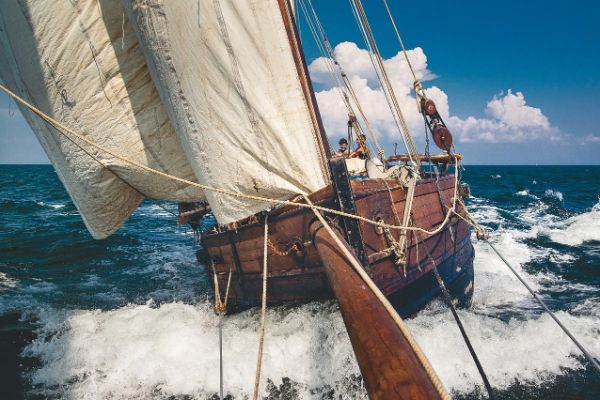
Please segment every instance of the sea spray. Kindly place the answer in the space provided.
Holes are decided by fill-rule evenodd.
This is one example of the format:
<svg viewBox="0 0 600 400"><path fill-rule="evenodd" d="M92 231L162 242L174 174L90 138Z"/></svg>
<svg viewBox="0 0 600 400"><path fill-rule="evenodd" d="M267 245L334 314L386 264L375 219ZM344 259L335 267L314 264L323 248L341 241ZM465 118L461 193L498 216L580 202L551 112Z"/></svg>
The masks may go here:
<svg viewBox="0 0 600 400"><path fill-rule="evenodd" d="M193 237L186 226L177 226L171 215L154 202L146 202L114 237L98 242L91 239L50 166L2 166L6 170L21 172L0 173L0 197L3 201L3 228L0 232L0 315L18 314L18 325L0 326L7 333L36 328L37 336L11 365L4 361L3 390L13 390L16 398L67 398L154 399L181 398L205 399L218 390L218 355L216 321L211 309L209 283L204 267L195 263ZM590 351L600 357L600 283L594 268L600 261L597 232L600 168L528 167L468 167L465 176L475 196L467 200L473 215L493 232L491 240ZM473 309L458 311L493 385L503 398L596 399L598 380L574 347L488 248L473 238L476 253ZM298 306L269 308L265 348L265 366L261 391L272 399L366 399L351 347L335 302L331 301ZM407 323L453 397L478 398L473 389L481 382L449 312L441 302L435 302ZM239 400L251 393L256 358L258 309L228 317L225 329L225 388ZM63 208L43 207L30 199L54 205L67 204ZM563 193L562 200L544 193L549 189ZM531 196L514 195L527 187ZM22 389L13 385L22 378ZM160 204L174 210L174 204ZM489 178L501 174L501 179Z"/></svg>

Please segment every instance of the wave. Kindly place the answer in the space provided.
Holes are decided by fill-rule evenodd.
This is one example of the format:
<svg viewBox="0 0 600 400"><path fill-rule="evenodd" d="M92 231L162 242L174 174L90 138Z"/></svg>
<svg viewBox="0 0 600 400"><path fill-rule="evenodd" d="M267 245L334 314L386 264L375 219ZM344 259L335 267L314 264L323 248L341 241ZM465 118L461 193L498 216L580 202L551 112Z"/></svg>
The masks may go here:
<svg viewBox="0 0 600 400"><path fill-rule="evenodd" d="M571 217L564 221L553 223L546 227L542 227L540 232L549 237L553 242L571 246L577 246L587 242L596 241L600 241L600 201L588 212Z"/></svg>
<svg viewBox="0 0 600 400"><path fill-rule="evenodd" d="M42 209L60 209L66 206L66 204L52 204L41 201L33 200L20 200L16 201L11 199L2 199L0 202L0 207L5 210L9 211L30 212Z"/></svg>
<svg viewBox="0 0 600 400"><path fill-rule="evenodd" d="M5 291L3 290L11 289L16 287L18 283L17 280L14 279L2 272L0 272L0 292Z"/></svg>
<svg viewBox="0 0 600 400"><path fill-rule="evenodd" d="M555 198L559 201L562 202L564 197L562 192L553 190L551 189L547 189L544 194L545 197L551 197Z"/></svg>
<svg viewBox="0 0 600 400"><path fill-rule="evenodd" d="M524 320L514 317L506 322L494 317L478 314L476 308L474 312L458 311L488 377L495 388L507 388L519 382L537 386L554 377L566 373L565 369L575 370L584 368L578 358L580 352L547 314ZM471 392L474 385L481 386L481 379L476 369L450 313L442 313L422 314L409 323L415 336L444 383L453 390L459 392ZM600 342L597 336L597 326L600 320L590 316L581 317L560 311L557 315L589 349L593 354L600 355Z"/></svg>
<svg viewBox="0 0 600 400"><path fill-rule="evenodd" d="M47 311L39 316L41 328L37 339L25 349L25 355L42 359L42 367L32 372L32 383L44 388L45 393L85 399L106 398L116 399L169 398L175 396L206 398L218 392L218 319L208 302L193 305L177 302L159 305L150 302L143 305L131 305L108 311ZM484 243L476 241L474 309L458 311L494 387L507 388L514 384L540 385L556 376L584 368L578 350L564 335L551 319L540 312L530 295ZM367 399L358 368L340 313L333 301L300 306L271 308L268 312L261 390L263 396L271 395L281 386L291 385L297 399L322 399L324 393L334 392L338 397ZM480 378L451 315L444 306L437 302L406 322L446 387L455 393L471 393L480 383ZM245 398L251 394L258 339L259 310L255 309L224 318L224 338L225 392L237 398ZM502 228L490 239L535 290L542 294L549 286L556 291L576 289L598 292L596 288L568 282L549 273L530 274L523 266L530 262L561 254L526 244L523 240L530 236L515 229ZM590 300L567 312L556 313L594 355L600 356L597 327L600 323L597 301ZM473 210L490 219L500 218L497 207L489 206ZM506 318L507 310L512 317Z"/></svg>
<svg viewBox="0 0 600 400"><path fill-rule="evenodd" d="M66 204L49 204L42 201L34 201L34 203L40 206L45 208L56 209L60 209L66 206Z"/></svg>
<svg viewBox="0 0 600 400"><path fill-rule="evenodd" d="M83 399L109 398L130 399L187 395L197 398L206 398L219 390L218 318L208 303L196 305L172 303L156 307L150 304L130 306L111 311L75 311L67 315L51 313L42 316L43 327L38 338L26 348L25 354L43 359L44 365L32 374L33 383L72 397ZM291 308L270 309L268 313L261 391L266 396L266 379L280 385L285 377L294 382L301 398L312 398L313 394L325 389L344 393L355 390L363 397L367 396L359 383L358 389L345 386L349 376L358 377L360 373L339 311L332 302ZM258 339L259 311L253 310L225 318L223 330L223 351L225 392L241 399L251 393L254 378Z"/></svg>
<svg viewBox="0 0 600 400"><path fill-rule="evenodd" d="M171 303L157 307L149 303L144 305L132 305L110 311L49 312L41 316L42 328L37 339L27 347L24 354L41 359L44 365L32 373L32 384L43 386L46 394L59 393L63 396L85 399L107 398L116 399L166 398L185 395L194 398L205 398L217 392L219 383L218 320L208 303L197 304ZM317 399L332 391L344 398L367 398L359 377L360 373L340 314L332 301L291 308L275 308L268 311L261 395L268 396L269 386L291 382L298 399ZM578 351L549 317L537 315L528 319L513 318L506 321L485 313L484 306L459 313L493 385L498 388L505 388L518 381L536 385L571 370L582 369ZM450 313L438 302L407 323L446 387L453 392L470 393L480 384L480 379ZM243 399L251 393L258 339L259 313L256 309L225 318L223 331L225 393ZM600 345L596 331L599 321L597 314L575 316L565 312L558 312L558 316L568 325L593 354L600 355ZM507 301L512 294L509 290L502 295ZM486 289L480 287L478 297Z"/></svg>
<svg viewBox="0 0 600 400"><path fill-rule="evenodd" d="M533 199L539 199L538 197L532 194L531 194L529 189L526 189L518 191L514 194L517 196L525 197L529 197Z"/></svg>

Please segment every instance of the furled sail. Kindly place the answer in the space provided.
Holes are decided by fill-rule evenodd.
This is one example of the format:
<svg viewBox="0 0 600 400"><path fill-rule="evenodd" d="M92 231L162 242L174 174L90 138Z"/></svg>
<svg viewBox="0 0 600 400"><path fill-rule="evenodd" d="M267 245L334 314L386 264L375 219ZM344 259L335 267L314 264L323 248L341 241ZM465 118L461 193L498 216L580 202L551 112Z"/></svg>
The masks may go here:
<svg viewBox="0 0 600 400"><path fill-rule="evenodd" d="M291 12L287 0L122 0L144 50L152 76L194 170L201 183L239 193L281 199L300 193L311 193L325 186L329 179L326 165L325 148L321 138L317 111L293 31ZM270 207L263 202L217 194L207 191L206 196L219 223L236 221Z"/></svg>
<svg viewBox="0 0 600 400"><path fill-rule="evenodd" d="M13 90L52 117L96 142L143 165L191 180L196 179L150 76L138 41L132 30L119 0L1 0L0 5L0 78ZM166 200L189 201L205 198L200 190L183 186L91 149L83 151L27 110L20 108L33 129L82 216L87 227L95 238L103 238L111 234L124 222L145 196Z"/></svg>

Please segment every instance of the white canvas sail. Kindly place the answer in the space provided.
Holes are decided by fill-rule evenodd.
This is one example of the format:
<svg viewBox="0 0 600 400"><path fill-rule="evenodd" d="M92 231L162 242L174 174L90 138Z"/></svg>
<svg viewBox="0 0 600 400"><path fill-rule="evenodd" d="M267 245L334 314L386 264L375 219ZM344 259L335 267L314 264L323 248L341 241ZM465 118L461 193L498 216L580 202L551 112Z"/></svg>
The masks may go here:
<svg viewBox="0 0 600 400"><path fill-rule="evenodd" d="M151 73L161 96L194 170L201 183L235 192L280 199L288 198L295 194L313 192L327 185L328 175L314 105L310 103L310 95L296 49L290 43L291 16L283 17L289 10L285 0L122 0L143 47ZM269 204L207 192L206 196L218 221L222 223L233 222L265 209ZM286 31L285 18L289 24Z"/></svg>
<svg viewBox="0 0 600 400"><path fill-rule="evenodd" d="M1 0L0 5L0 78L13 90L46 113L95 142L144 165L191 180L196 179L173 129L147 69L142 51L125 15L120 0L89 0L67 1L41 0ZM61 136L48 125L22 107L23 113L36 134L82 216L87 227L95 238L103 238L114 232L127 218L143 199L143 194L154 198L184 201L203 199L203 193L196 189L186 188L93 150L88 154ZM110 169L104 168L94 157L108 165Z"/></svg>

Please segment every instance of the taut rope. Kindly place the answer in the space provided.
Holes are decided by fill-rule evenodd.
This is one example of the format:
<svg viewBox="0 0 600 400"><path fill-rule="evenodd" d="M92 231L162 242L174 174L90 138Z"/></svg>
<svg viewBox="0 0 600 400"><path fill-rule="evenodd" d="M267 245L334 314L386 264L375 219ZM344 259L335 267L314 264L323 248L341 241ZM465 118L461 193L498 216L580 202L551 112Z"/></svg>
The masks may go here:
<svg viewBox="0 0 600 400"><path fill-rule="evenodd" d="M452 297L445 284L440 274L435 261L428 249L425 246L426 255L429 260L437 282L445 301L450 309L454 319L459 329L464 341L473 360L481 377L485 387L491 400L495 399L494 393L488 378L478 357L474 349L452 301ZM418 235L414 232L416 241L415 245L417 252L417 261L419 256L418 254L419 240Z"/></svg>
<svg viewBox="0 0 600 400"><path fill-rule="evenodd" d="M25 106L56 129L59 133L85 151L84 146L75 142L74 138L92 147L117 159L132 165L147 172L187 185L233 197L242 198L268 203L286 206L292 206L306 208L357 220L380 227L399 230L416 231L429 235L434 235L444 229L452 214L456 207L457 202L458 174L458 168L455 168L454 175L455 180L452 207L449 207L442 224L435 229L429 230L414 226L393 225L333 209L312 204L299 203L294 201L271 198L234 192L224 189L198 183L182 178L154 169L115 152L86 138L85 136L76 132L43 112L16 94L0 83L0 89ZM452 155L456 164L458 163L458 156ZM102 165L109 169L103 162Z"/></svg>
<svg viewBox="0 0 600 400"><path fill-rule="evenodd" d="M361 0L349 0L357 23L369 50L369 54L374 68L395 122L402 137L412 163L419 169L420 163L417 154L416 146L412 137L407 123L399 105L398 101L390 81L382 58L378 48Z"/></svg>
<svg viewBox="0 0 600 400"><path fill-rule="evenodd" d="M254 389L253 400L258 400L260 379L262 364L264 340L266 316L267 290L268 264L268 259L267 255L268 247L268 214L265 214L264 229L263 262L262 292L262 298L261 313L259 342L257 362Z"/></svg>
<svg viewBox="0 0 600 400"><path fill-rule="evenodd" d="M531 287L520 275L516 270L504 257L489 240L489 236L487 232L470 214L464 205L461 201L467 217L466 219L458 213L453 212L474 228L478 239L486 242L495 253L503 262L523 285L540 305L545 312L553 319L562 330L573 342L588 360L595 369L600 373L600 364L575 337L569 330L549 308L545 303L535 292Z"/></svg>

